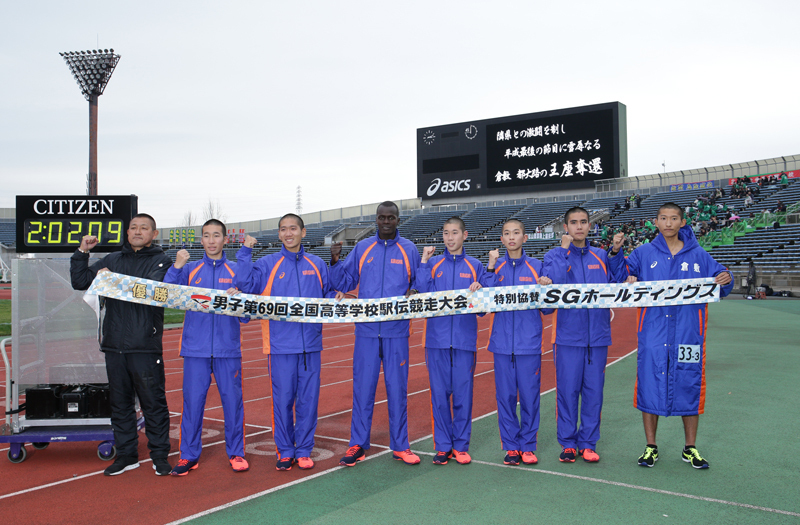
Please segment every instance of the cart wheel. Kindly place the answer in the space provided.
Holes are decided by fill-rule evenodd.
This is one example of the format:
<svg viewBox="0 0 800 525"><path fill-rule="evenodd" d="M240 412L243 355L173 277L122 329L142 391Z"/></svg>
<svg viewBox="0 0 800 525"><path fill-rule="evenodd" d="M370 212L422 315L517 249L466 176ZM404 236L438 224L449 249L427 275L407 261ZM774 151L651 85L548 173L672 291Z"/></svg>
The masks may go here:
<svg viewBox="0 0 800 525"><path fill-rule="evenodd" d="M38 450L42 450L47 449L50 443L48 442L43 442L39 443L32 443L34 449Z"/></svg>
<svg viewBox="0 0 800 525"><path fill-rule="evenodd" d="M116 447L109 442L104 442L97 446L97 454L100 459L104 461L110 461L115 457L117 452Z"/></svg>
<svg viewBox="0 0 800 525"><path fill-rule="evenodd" d="M24 461L27 456L27 452L24 446L20 446L19 451L16 455L13 452L13 447L9 450L7 455L9 460L13 463L20 463Z"/></svg>

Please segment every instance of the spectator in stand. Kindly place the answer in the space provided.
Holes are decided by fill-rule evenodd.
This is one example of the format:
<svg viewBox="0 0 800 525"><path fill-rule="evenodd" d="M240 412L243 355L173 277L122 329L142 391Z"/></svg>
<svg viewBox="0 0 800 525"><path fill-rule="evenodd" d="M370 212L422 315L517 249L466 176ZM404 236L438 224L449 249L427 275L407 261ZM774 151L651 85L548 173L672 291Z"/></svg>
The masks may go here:
<svg viewBox="0 0 800 525"><path fill-rule="evenodd" d="M637 194L635 200L636 206L637 208L641 208L641 205L642 199L641 195Z"/></svg>
<svg viewBox="0 0 800 525"><path fill-rule="evenodd" d="M743 203L745 207L748 207L752 205L753 204L753 200L752 195L748 193L745 198L744 203Z"/></svg>
<svg viewBox="0 0 800 525"><path fill-rule="evenodd" d="M713 216L709 222L708 227L710 231L715 231L719 228L719 223L716 216Z"/></svg>
<svg viewBox="0 0 800 525"><path fill-rule="evenodd" d="M753 261L751 259L749 263L747 282L747 290L746 294L750 295L755 294L757 290L757 273L756 268ZM751 293L751 289L753 290L752 294Z"/></svg>
<svg viewBox="0 0 800 525"><path fill-rule="evenodd" d="M781 172L780 177L780 184L782 188L786 188L787 187L789 183L787 174L785 172Z"/></svg>
<svg viewBox="0 0 800 525"><path fill-rule="evenodd" d="M626 199L624 202L624 204L625 210L629 210L631 205L630 202L630 200Z"/></svg>
<svg viewBox="0 0 800 525"><path fill-rule="evenodd" d="M777 204L774 211L777 213L778 212L786 212L787 208L785 204L780 200L778 200Z"/></svg>

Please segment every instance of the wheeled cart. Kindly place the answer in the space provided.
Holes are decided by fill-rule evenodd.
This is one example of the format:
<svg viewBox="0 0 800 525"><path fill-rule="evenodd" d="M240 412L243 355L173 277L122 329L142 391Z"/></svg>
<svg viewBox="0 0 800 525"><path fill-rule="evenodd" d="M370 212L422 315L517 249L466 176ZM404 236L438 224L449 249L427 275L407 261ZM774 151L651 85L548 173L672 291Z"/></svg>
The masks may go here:
<svg viewBox="0 0 800 525"><path fill-rule="evenodd" d="M110 420L110 408L101 401L90 406L83 392L101 390L108 382L102 353L97 340L97 317L94 310L83 301L83 293L72 290L69 275L69 259L22 257L12 260L12 337L4 339L0 343L5 369L5 421L0 430L0 443L9 443L8 458L12 463L20 463L27 458L26 444L31 443L34 449L46 449L51 443L85 441L98 441L97 454L101 460L111 460L117 455ZM34 393L46 391L52 387L53 394L50 398L34 397ZM137 426L142 429L144 419L139 417ZM11 346L11 359L6 348L9 342Z"/></svg>

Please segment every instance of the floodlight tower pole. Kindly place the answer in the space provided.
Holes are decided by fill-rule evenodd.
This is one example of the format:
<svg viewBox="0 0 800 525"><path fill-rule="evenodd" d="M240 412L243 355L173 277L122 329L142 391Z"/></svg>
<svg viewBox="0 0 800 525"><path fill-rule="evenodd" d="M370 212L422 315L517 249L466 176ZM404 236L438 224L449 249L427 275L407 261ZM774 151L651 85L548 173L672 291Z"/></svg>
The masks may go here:
<svg viewBox="0 0 800 525"><path fill-rule="evenodd" d="M64 59L79 86L84 97L89 103L89 169L87 189L87 195L98 195L97 156L98 116L98 98L103 92L113 72L121 57L114 53L113 49L71 52L59 53Z"/></svg>
<svg viewBox="0 0 800 525"><path fill-rule="evenodd" d="M89 169L87 195L98 195L97 162L98 115L98 95L91 95L89 102Z"/></svg>

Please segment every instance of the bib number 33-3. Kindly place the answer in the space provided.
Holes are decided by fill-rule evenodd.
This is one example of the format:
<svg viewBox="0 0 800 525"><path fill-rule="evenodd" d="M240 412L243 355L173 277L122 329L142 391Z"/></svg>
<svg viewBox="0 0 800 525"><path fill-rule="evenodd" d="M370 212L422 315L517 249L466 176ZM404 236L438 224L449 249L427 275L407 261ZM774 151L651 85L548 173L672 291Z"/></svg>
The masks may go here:
<svg viewBox="0 0 800 525"><path fill-rule="evenodd" d="M678 362L685 363L699 363L701 358L700 345L694 345L680 344L679 349Z"/></svg>

